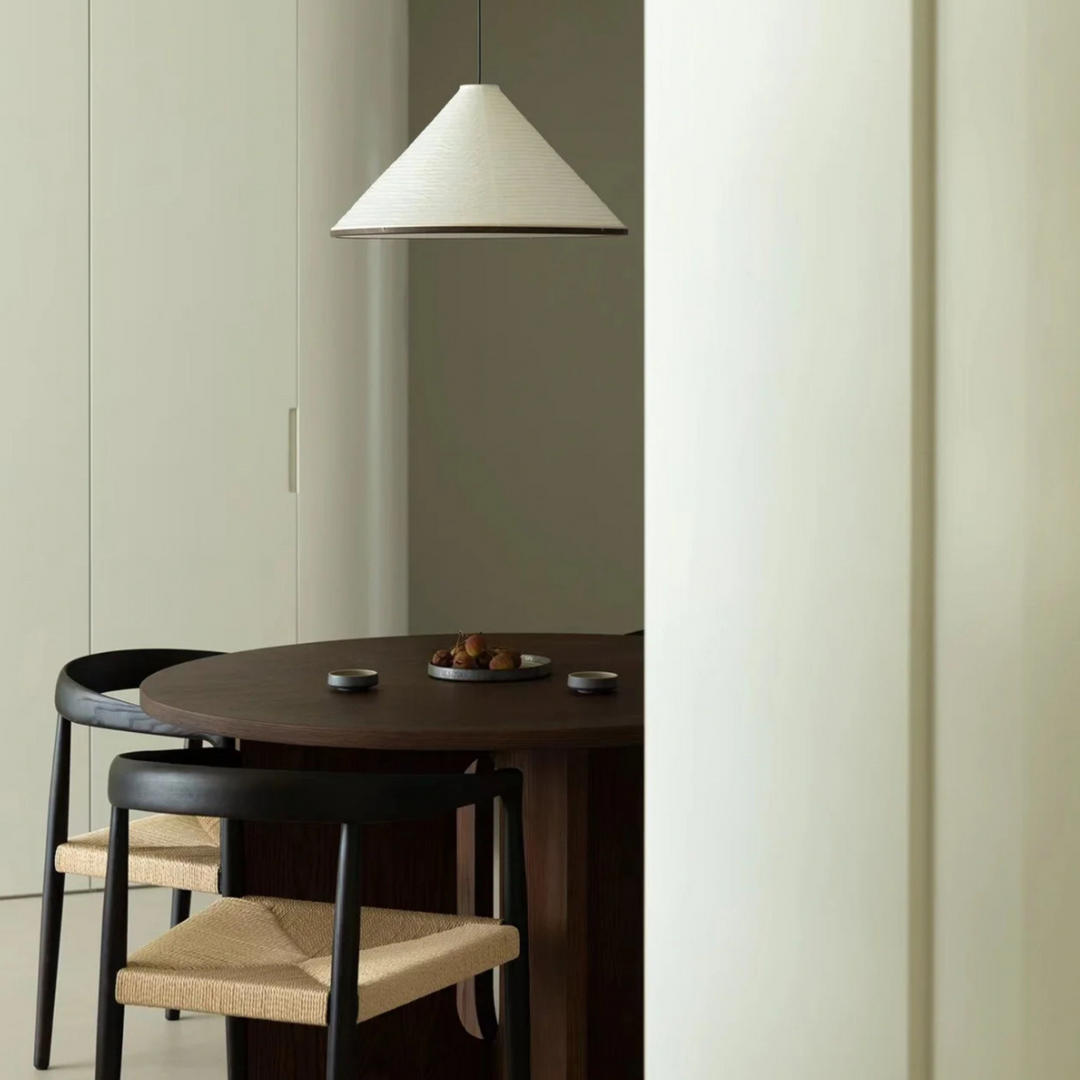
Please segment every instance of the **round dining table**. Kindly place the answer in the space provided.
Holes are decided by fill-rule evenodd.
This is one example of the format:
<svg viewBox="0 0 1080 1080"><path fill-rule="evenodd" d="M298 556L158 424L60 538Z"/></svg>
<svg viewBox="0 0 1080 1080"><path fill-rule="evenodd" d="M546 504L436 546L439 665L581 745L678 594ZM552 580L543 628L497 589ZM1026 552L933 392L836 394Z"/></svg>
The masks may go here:
<svg viewBox="0 0 1080 1080"><path fill-rule="evenodd" d="M551 658L551 675L534 681L487 683L445 681L427 674L430 654L453 643L444 636L407 636L299 644L220 655L164 669L141 684L141 706L148 715L193 734L238 738L243 767L391 773L447 772L508 766L522 770L529 910L533 1079L538 1080L635 1080L643 1076L643 638L639 636L512 634L487 636L491 643ZM361 893L365 905L478 915L495 915L494 844L499 822L479 807L425 821L368 826L364 833ZM358 1078L365 1080L494 1080L503 1073L489 978L480 977L363 1023ZM244 883L247 894L332 901L338 839L333 827L249 822L244 825ZM247 1033L251 1080L315 1080L324 1074L325 1029L251 1020ZM567 674L583 669L617 672L619 688L613 693L581 694L567 688ZM379 672L377 688L345 694L327 686L330 670L365 667Z"/></svg>

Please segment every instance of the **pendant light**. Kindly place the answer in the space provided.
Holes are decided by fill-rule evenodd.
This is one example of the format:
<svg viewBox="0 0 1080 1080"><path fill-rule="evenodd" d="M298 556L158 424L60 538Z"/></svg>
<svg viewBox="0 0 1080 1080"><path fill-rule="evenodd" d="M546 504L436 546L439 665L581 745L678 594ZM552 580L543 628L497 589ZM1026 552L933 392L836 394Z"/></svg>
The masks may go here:
<svg viewBox="0 0 1080 1080"><path fill-rule="evenodd" d="M477 1L477 84L464 85L413 142L371 186L331 230L333 236L343 238L427 238L448 237L599 236L626 235L627 228L522 115L497 86L482 83L482 0Z"/></svg>

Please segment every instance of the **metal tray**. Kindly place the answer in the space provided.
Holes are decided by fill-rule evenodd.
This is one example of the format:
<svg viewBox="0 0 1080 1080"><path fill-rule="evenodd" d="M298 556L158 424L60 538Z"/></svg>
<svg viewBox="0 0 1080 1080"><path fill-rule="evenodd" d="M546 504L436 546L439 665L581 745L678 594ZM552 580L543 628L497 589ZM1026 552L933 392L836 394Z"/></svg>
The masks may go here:
<svg viewBox="0 0 1080 1080"><path fill-rule="evenodd" d="M433 678L459 682L516 682L534 680L550 676L551 672L551 658L538 655L523 653L521 668L503 671L495 671L484 669L461 669L450 667L439 667L428 663L428 675Z"/></svg>

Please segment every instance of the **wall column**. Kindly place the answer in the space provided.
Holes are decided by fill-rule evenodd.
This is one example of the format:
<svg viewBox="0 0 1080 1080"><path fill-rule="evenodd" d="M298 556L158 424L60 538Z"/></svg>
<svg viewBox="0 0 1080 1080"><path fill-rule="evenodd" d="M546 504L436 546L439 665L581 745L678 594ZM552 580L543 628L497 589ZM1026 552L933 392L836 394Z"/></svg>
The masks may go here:
<svg viewBox="0 0 1080 1080"><path fill-rule="evenodd" d="M910 0L756 0L649 0L646 17L647 853L647 1067L649 1080L920 1080L927 1076L929 1000L929 587L931 579L931 40L928 5Z"/></svg>

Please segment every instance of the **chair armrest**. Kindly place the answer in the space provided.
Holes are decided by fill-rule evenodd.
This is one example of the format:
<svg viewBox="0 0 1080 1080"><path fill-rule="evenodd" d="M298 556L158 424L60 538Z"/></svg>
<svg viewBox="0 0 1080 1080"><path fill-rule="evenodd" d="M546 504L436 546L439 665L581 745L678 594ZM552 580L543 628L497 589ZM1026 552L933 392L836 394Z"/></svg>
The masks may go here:
<svg viewBox="0 0 1080 1080"><path fill-rule="evenodd" d="M59 714L74 723L88 726L135 733L186 738L194 737L198 734L150 717L137 705L103 694L92 691L78 683L64 671L60 675L57 682L55 701Z"/></svg>

